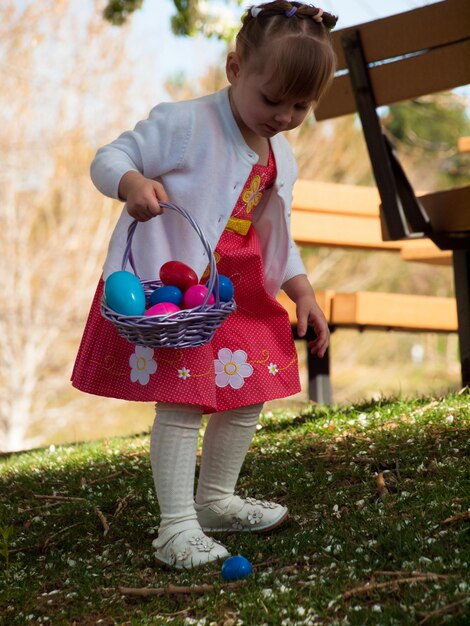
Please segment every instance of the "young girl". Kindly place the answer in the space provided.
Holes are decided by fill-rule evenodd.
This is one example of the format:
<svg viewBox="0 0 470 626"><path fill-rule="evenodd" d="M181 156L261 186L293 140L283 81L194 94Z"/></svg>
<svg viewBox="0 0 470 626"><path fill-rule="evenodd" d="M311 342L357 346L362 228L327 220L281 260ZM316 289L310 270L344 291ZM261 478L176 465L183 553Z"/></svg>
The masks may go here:
<svg viewBox="0 0 470 626"><path fill-rule="evenodd" d="M147 119L98 151L90 169L93 182L103 194L126 202L111 239L103 272L88 319L72 376L73 386L88 393L136 401L157 401L157 413L151 436L151 464L161 515L158 537L153 543L158 563L177 568L190 568L228 557L225 547L206 535L220 532L269 531L286 521L288 508L275 503L234 495L235 486L265 401L295 394L300 390L297 361L288 315L275 298L281 287L296 304L298 332L302 337L310 324L317 335L309 348L322 358L329 342L328 325L318 305L299 254L289 232L292 192L298 169L284 132L298 127L323 93L334 73L335 59L328 33L337 18L314 6L283 0L275 0L250 9L225 64L229 86L216 93L190 101L157 105ZM210 343L196 348L154 350L129 344L99 312L104 280L121 266L128 226L134 220L139 221L133 240L133 254L140 279L155 279L163 262L176 259L192 267L203 281L207 276L207 256L195 231L177 212L160 208L159 201L171 201L191 211L215 251L218 273L232 278L238 311L227 318ZM198 434L203 414L211 414L205 433L196 496L194 486Z"/></svg>

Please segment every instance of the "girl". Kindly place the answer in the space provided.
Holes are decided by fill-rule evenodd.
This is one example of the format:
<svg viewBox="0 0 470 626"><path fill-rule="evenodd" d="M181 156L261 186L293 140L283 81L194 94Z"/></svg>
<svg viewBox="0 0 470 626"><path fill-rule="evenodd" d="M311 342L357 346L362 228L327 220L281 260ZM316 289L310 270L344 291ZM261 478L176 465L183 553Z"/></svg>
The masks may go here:
<svg viewBox="0 0 470 626"><path fill-rule="evenodd" d="M228 317L209 344L195 348L154 350L129 344L100 314L99 305L103 290L103 279L99 284L83 336L72 376L73 385L84 392L137 401L157 401L157 413L151 436L151 464L161 515L158 537L153 543L159 564L185 569L228 557L226 548L205 534L232 531L269 531L286 521L288 510L279 504L234 495L235 486L265 401L296 394L300 389L296 354L287 313L274 299L281 287L296 304L298 335L304 335L309 323L317 335L309 348L321 358L327 349L330 333L289 230L292 194L298 167L283 132L298 127L325 90L335 70L335 59L328 33L337 19L317 7L284 0L275 0L250 9L225 64L229 86L216 93L191 101L156 105L149 118L98 151L90 169L93 182L103 194L126 202L110 241L102 279L121 268L128 226L134 219L144 223L138 225L133 240L133 254L140 279L154 279L164 261L179 260L192 267L203 281L207 274L207 257L196 232L178 213L160 208L159 201L171 201L190 210L214 249L219 273L230 277L235 286L237 312ZM205 432L196 497L194 491L197 443L202 414L212 414Z"/></svg>

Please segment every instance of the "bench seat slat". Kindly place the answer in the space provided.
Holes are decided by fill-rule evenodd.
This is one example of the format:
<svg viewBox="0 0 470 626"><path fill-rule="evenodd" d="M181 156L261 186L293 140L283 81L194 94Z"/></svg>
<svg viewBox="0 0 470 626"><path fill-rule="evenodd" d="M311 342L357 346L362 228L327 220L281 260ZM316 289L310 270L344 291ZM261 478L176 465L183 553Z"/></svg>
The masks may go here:
<svg viewBox="0 0 470 626"><path fill-rule="evenodd" d="M359 328L382 329L412 332L441 332L446 333L457 332L457 311L455 298L361 291L348 293L329 290L316 292L317 302L323 311L328 322L331 326L341 328ZM295 305L283 291L278 296L278 300L288 312L291 324L296 325Z"/></svg>
<svg viewBox="0 0 470 626"><path fill-rule="evenodd" d="M336 293L332 302L331 319L332 325L375 328L388 328L396 330L440 332L457 332L457 312L455 299L439 297L371 292L356 292L354 293Z"/></svg>

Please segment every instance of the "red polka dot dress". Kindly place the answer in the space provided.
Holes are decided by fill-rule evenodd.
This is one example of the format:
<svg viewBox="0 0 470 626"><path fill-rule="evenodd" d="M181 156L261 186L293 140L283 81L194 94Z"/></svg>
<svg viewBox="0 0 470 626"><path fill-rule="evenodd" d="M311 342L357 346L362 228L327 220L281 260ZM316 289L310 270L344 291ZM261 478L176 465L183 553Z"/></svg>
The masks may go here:
<svg viewBox="0 0 470 626"><path fill-rule="evenodd" d="M81 342L72 376L72 385L85 392L103 396L139 401L154 401L182 403L202 406L205 414L289 396L300 391L297 358L287 311L264 288L263 264L258 236L251 224L252 216L266 189L274 183L276 172L274 158L271 151L268 166L254 165L214 253L219 274L228 276L234 284L237 311L229 316L215 334L211 342L196 348L170 349L155 349L133 345L118 335L113 325L100 315L100 302L103 290L103 280L98 286Z"/></svg>

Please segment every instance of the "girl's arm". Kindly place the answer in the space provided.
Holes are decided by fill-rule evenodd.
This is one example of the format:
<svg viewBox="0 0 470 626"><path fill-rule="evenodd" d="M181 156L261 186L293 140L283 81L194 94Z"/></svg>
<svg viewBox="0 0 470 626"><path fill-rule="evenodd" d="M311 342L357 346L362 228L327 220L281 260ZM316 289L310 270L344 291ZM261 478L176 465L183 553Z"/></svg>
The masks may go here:
<svg viewBox="0 0 470 626"><path fill-rule="evenodd" d="M308 325L312 326L317 338L309 342L309 347L312 353L316 354L319 358L323 357L328 347L330 334L327 321L321 309L316 301L314 291L305 274L299 274L289 279L282 285L282 289L286 292L290 299L296 303L297 331L299 337L303 337L306 333Z"/></svg>

